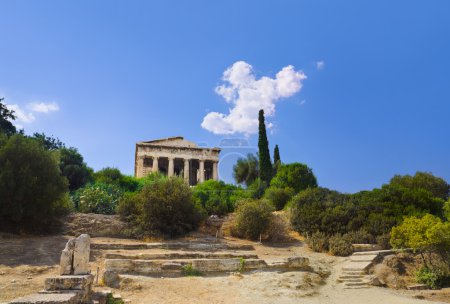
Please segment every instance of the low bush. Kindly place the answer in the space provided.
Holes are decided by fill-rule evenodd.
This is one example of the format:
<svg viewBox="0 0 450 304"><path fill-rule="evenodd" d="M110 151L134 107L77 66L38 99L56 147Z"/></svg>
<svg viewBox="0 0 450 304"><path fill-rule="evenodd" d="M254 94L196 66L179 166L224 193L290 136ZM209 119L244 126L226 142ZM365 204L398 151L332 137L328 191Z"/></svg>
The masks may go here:
<svg viewBox="0 0 450 304"><path fill-rule="evenodd" d="M387 234L380 235L376 237L376 242L381 248L381 249L385 250L390 249L392 248L390 242L390 233L385 233Z"/></svg>
<svg viewBox="0 0 450 304"><path fill-rule="evenodd" d="M96 183L110 184L114 185L120 188L124 192L134 192L140 189L140 184L139 179L130 176L124 175L120 172L120 170L116 168L106 167L94 173L93 176Z"/></svg>
<svg viewBox="0 0 450 304"><path fill-rule="evenodd" d="M283 214L272 214L270 221L269 227L265 236L265 239L272 242L283 242L290 241L291 239L289 235L289 226L288 221L284 216Z"/></svg>
<svg viewBox="0 0 450 304"><path fill-rule="evenodd" d="M114 214L117 205L119 200L122 195L122 191L119 187L112 184L98 183L94 183L86 186L77 190L72 196L72 198L79 211L85 213L112 214Z"/></svg>
<svg viewBox="0 0 450 304"><path fill-rule="evenodd" d="M264 198L270 201L276 210L282 210L285 206L288 201L292 198L294 194L294 190L293 189L288 187L286 188L277 188L272 186L267 189L266 190L264 194Z"/></svg>
<svg viewBox="0 0 450 304"><path fill-rule="evenodd" d="M423 266L415 273L417 282L428 286L432 289L438 289L447 286L450 282L450 273L444 269L436 267L434 268Z"/></svg>
<svg viewBox="0 0 450 304"><path fill-rule="evenodd" d="M366 231L362 229L360 229L360 230L348 232L345 236L352 244L372 244L376 243L376 238L372 235Z"/></svg>
<svg viewBox="0 0 450 304"><path fill-rule="evenodd" d="M329 248L329 237L323 233L321 232L314 232L310 237L306 239L306 242L311 249L316 252L328 252Z"/></svg>
<svg viewBox="0 0 450 304"><path fill-rule="evenodd" d="M269 202L265 200L244 200L239 202L236 212L236 221L235 225L232 230L232 234L238 237L245 238L253 240L257 240L264 234L268 231L272 218L272 214L273 208Z"/></svg>
<svg viewBox="0 0 450 304"><path fill-rule="evenodd" d="M339 256L347 256L352 254L353 253L353 249L352 244L350 240L346 235L336 234L329 238L329 251L332 255Z"/></svg>

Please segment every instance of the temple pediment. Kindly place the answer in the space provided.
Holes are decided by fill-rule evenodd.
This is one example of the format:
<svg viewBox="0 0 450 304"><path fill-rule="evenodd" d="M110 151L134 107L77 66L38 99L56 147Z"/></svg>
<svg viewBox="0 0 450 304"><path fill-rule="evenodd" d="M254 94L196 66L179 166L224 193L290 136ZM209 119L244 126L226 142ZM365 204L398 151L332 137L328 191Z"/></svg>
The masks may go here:
<svg viewBox="0 0 450 304"><path fill-rule="evenodd" d="M183 147L194 148L198 148L198 146L196 143L186 140L182 137L180 136L176 136L178 137L170 137L166 138L140 142L139 144L150 145L160 146L175 147Z"/></svg>

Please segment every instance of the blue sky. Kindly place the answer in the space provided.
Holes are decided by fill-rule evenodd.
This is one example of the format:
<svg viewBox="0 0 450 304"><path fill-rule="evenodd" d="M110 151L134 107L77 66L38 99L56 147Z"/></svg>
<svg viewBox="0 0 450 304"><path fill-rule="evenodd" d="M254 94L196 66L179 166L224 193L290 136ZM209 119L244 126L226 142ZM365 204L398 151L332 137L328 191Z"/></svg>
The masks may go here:
<svg viewBox="0 0 450 304"><path fill-rule="evenodd" d="M268 82L252 99L263 97L266 106L274 110L267 119L273 126L269 132L271 149L278 143L283 162L303 162L313 168L320 185L347 192L376 188L396 174L411 174L418 170L431 172L450 181L450 32L450 1L322 1L318 0L264 1L4 1L0 2L0 96L23 113L20 123L27 133L41 132L58 137L68 145L77 147L89 165L97 170L106 166L114 166L129 174L133 172L134 142L178 135L213 146L219 145L223 138L247 137L252 147L257 144L257 135L233 120L218 130L229 134L215 134L202 126L205 117L212 111L228 115L238 102L236 98L227 103L217 88L234 86L222 75L240 62L255 82L263 78ZM276 76L282 69L291 66L290 91L277 93ZM230 164L221 167L223 176L229 176ZM241 97L240 103L244 108L253 101ZM234 93L239 98L241 83L235 84ZM253 122L254 116L245 117L239 122ZM224 122L216 118L211 125ZM244 85L256 89L253 83Z"/></svg>

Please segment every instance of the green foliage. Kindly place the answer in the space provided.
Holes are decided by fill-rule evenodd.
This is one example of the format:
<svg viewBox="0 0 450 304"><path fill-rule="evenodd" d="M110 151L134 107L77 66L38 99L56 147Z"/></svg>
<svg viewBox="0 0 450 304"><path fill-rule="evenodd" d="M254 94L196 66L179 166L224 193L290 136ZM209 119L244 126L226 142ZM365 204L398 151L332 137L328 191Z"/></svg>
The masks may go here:
<svg viewBox="0 0 450 304"><path fill-rule="evenodd" d="M233 176L235 180L238 184L244 184L247 186L251 185L259 176L259 162L256 156L252 154L248 154L246 158L239 158L236 163L233 167Z"/></svg>
<svg viewBox="0 0 450 304"><path fill-rule="evenodd" d="M197 227L201 218L201 214L193 202L191 190L181 178L168 178L163 179L156 179L152 182L144 185L143 189L134 195L129 195L120 201L118 209L124 219L133 220L133 224L146 234L159 233L170 236L178 236L193 230Z"/></svg>
<svg viewBox="0 0 450 304"><path fill-rule="evenodd" d="M329 248L329 239L327 235L321 232L314 232L310 237L306 239L306 242L311 249L316 252L328 252Z"/></svg>
<svg viewBox="0 0 450 304"><path fill-rule="evenodd" d="M119 200L123 193L119 187L113 184L108 184L97 182L96 183L90 184L84 187L77 190L72 196L75 206L77 206L79 211L85 213L110 214L114 214L117 205Z"/></svg>
<svg viewBox="0 0 450 304"><path fill-rule="evenodd" d="M386 233L381 235L380 235L376 237L376 242L381 248L383 250L391 249L390 240L390 233Z"/></svg>
<svg viewBox="0 0 450 304"><path fill-rule="evenodd" d="M34 133L32 137L30 137L36 140L47 150L51 150L51 151L60 149L65 147L65 144L58 139L50 136L47 136L43 133Z"/></svg>
<svg viewBox="0 0 450 304"><path fill-rule="evenodd" d="M125 302L121 299L115 299L112 294L108 294L107 297L106 304L124 304Z"/></svg>
<svg viewBox="0 0 450 304"><path fill-rule="evenodd" d="M266 187L267 189L267 184L264 182L259 178L257 178L252 184L247 187L248 194L251 198L258 199L262 198L265 192Z"/></svg>
<svg viewBox="0 0 450 304"><path fill-rule="evenodd" d="M400 185L407 188L412 189L422 189L431 192L432 196L445 200L449 199L450 186L444 179L434 176L430 173L422 172L416 172L415 176L405 175L403 176L397 175L392 178L390 182L391 185Z"/></svg>
<svg viewBox="0 0 450 304"><path fill-rule="evenodd" d="M54 217L68 208L67 191L67 180L61 176L58 164L58 155L46 150L38 142L20 135L14 135L7 139L3 139L0 148L0 219L1 225L14 225L15 230L23 230L29 232L41 232L46 230L53 222Z"/></svg>
<svg viewBox="0 0 450 304"><path fill-rule="evenodd" d="M277 162L281 162L280 156L279 149L278 145L275 145L274 152L274 164L279 163Z"/></svg>
<svg viewBox="0 0 450 304"><path fill-rule="evenodd" d="M224 215L230 212L234 212L236 201L243 198L246 198L247 194L242 188L229 184L224 183L223 181L208 180L203 183L199 184L193 188L193 200L196 204L198 206L205 210L208 215Z"/></svg>
<svg viewBox="0 0 450 304"><path fill-rule="evenodd" d="M282 164L278 169L277 173L269 185L279 188L284 188L288 187L294 189L295 193L297 193L308 188L313 188L317 187L317 180L313 173L311 169L304 164L298 163L293 163L289 164Z"/></svg>
<svg viewBox="0 0 450 304"><path fill-rule="evenodd" d="M361 229L356 231L351 231L345 234L345 237L353 244L372 244L376 243L376 238L365 230Z"/></svg>
<svg viewBox="0 0 450 304"><path fill-rule="evenodd" d="M192 264L187 264L182 267L182 274L185 276L202 276L203 274L202 272L198 270L193 268Z"/></svg>
<svg viewBox="0 0 450 304"><path fill-rule="evenodd" d="M92 178L92 169L88 168L86 164L83 159L82 155L78 152L76 148L67 148L63 147L58 150L60 154L60 166L61 174L67 178L69 182L69 190L74 191L82 187L88 183Z"/></svg>
<svg viewBox="0 0 450 304"><path fill-rule="evenodd" d="M447 286L450 282L450 276L449 272L444 269L440 268L430 268L426 266L423 266L415 273L416 279L418 283L424 284L428 286L432 289L438 289Z"/></svg>
<svg viewBox="0 0 450 304"><path fill-rule="evenodd" d="M244 258L242 256L240 259L240 263L239 267L238 272L242 272L241 273L245 271L245 264L246 262Z"/></svg>
<svg viewBox="0 0 450 304"><path fill-rule="evenodd" d="M258 140L259 158L260 180L268 184L269 184L272 178L273 174L273 169L270 157L269 144L267 138L265 122L264 115L264 111L261 109L259 112L259 133Z"/></svg>
<svg viewBox="0 0 450 304"><path fill-rule="evenodd" d="M14 121L16 118L14 111L8 109L4 103L3 102L4 98L0 98L0 134L3 133L9 136L13 135L13 134L17 133L16 127L13 125L11 121Z"/></svg>
<svg viewBox="0 0 450 304"><path fill-rule="evenodd" d="M450 198L444 205L443 209L444 215L449 222L450 220Z"/></svg>
<svg viewBox="0 0 450 304"><path fill-rule="evenodd" d="M288 188L282 188L270 187L266 189L264 194L264 198L270 201L276 210L280 210L283 209L287 202L292 198L294 194L294 190L292 188L286 187Z"/></svg>
<svg viewBox="0 0 450 304"><path fill-rule="evenodd" d="M259 239L260 235L266 233L270 225L272 218L272 211L274 210L270 203L265 200L244 200L239 202L236 212L236 224L233 230L232 229L233 234L239 237L255 240Z"/></svg>
<svg viewBox="0 0 450 304"><path fill-rule="evenodd" d="M116 168L106 167L94 173L93 177L96 182L107 184L115 185L125 192L134 192L143 187L138 179L130 176L124 175L120 172L120 170Z"/></svg>
<svg viewBox="0 0 450 304"><path fill-rule="evenodd" d="M335 234L329 238L329 251L332 255L339 256L348 256L352 254L353 250L352 243L350 239L347 235Z"/></svg>

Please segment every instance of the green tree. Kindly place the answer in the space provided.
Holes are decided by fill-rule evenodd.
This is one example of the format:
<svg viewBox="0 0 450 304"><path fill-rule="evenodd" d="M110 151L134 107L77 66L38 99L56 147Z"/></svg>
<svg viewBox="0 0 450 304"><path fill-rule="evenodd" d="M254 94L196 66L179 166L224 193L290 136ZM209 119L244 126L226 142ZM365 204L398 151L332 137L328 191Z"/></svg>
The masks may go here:
<svg viewBox="0 0 450 304"><path fill-rule="evenodd" d="M121 188L125 192L134 192L141 188L140 182L137 178L130 176L125 175L121 173L119 169L116 168L106 167L94 173L93 177L96 182L108 184L115 185Z"/></svg>
<svg viewBox="0 0 450 304"><path fill-rule="evenodd" d="M240 184L244 183L247 187L254 182L258 178L259 174L259 169L258 158L252 154L248 154L246 158L239 158L236 163L233 167L233 176L236 182Z"/></svg>
<svg viewBox="0 0 450 304"><path fill-rule="evenodd" d="M273 166L274 170L274 174L275 176L278 170L281 165L281 161L280 157L279 148L277 144L274 149L274 162Z"/></svg>
<svg viewBox="0 0 450 304"><path fill-rule="evenodd" d="M294 190L291 188L284 188L270 187L265 190L264 197L266 199L272 203L276 210L280 210L283 209L287 202L292 198L294 194Z"/></svg>
<svg viewBox="0 0 450 304"><path fill-rule="evenodd" d="M269 184L272 178L273 174L273 169L270 157L269 144L267 138L265 122L264 115L264 111L261 109L259 112L259 135L258 139L259 157L259 162L260 176L261 180L267 184Z"/></svg>
<svg viewBox="0 0 450 304"><path fill-rule="evenodd" d="M45 149L53 151L54 150L58 150L65 147L65 144L58 139L51 136L47 136L43 133L39 133L35 132L31 138L35 139L43 145Z"/></svg>
<svg viewBox="0 0 450 304"><path fill-rule="evenodd" d="M422 172L416 172L414 176L408 175L400 176L402 175L396 175L391 179L390 184L393 185L400 185L407 188L412 189L422 189L431 192L433 196L441 199L446 200L449 198L450 185L443 179L435 176L430 173Z"/></svg>
<svg viewBox="0 0 450 304"><path fill-rule="evenodd" d="M40 232L50 229L55 216L65 211L68 206L67 181L60 173L57 154L46 150L36 141L20 135L13 135L0 146L0 225L12 227L17 231Z"/></svg>
<svg viewBox="0 0 450 304"><path fill-rule="evenodd" d="M0 98L0 133L4 133L8 136L10 136L16 133L17 131L15 126L13 125L11 121L15 120L16 118L13 111L7 108L5 104L3 102L4 98Z"/></svg>
<svg viewBox="0 0 450 304"><path fill-rule="evenodd" d="M292 163L290 164L285 164L281 165L276 175L272 180L270 185L275 187L282 188L290 187L297 193L308 188L312 188L317 187L317 180L311 169L307 165L299 163Z"/></svg>
<svg viewBox="0 0 450 304"><path fill-rule="evenodd" d="M83 159L82 155L78 152L76 148L66 148L64 147L58 150L60 154L60 166L61 174L67 178L69 182L69 190L72 191L76 190L82 187L92 179L92 169L88 168L86 164Z"/></svg>
<svg viewBox="0 0 450 304"><path fill-rule="evenodd" d="M443 212L444 210L444 216L446 217L447 221L450 221L450 198L444 205Z"/></svg>
<svg viewBox="0 0 450 304"><path fill-rule="evenodd" d="M269 227L272 220L272 212L274 209L268 201L262 200L244 200L239 203L236 212L236 222L235 226L232 231L235 236L256 240L263 234L268 232Z"/></svg>

